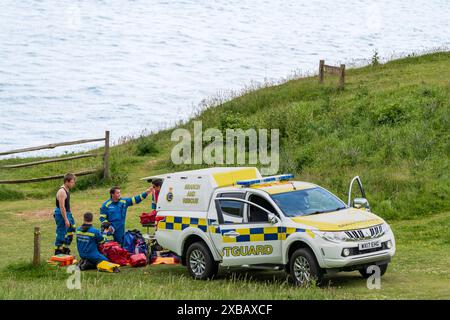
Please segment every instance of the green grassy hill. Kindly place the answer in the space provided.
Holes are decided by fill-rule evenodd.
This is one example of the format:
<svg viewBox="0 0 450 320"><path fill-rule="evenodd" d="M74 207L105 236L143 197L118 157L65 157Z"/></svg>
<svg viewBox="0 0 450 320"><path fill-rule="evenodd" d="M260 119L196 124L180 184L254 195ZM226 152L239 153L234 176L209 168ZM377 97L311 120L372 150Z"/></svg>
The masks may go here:
<svg viewBox="0 0 450 320"><path fill-rule="evenodd" d="M203 130L210 127L222 129L231 128L280 129L280 172L296 173L296 178L317 183L324 186L344 198L351 178L355 175L361 175L374 211L382 213L386 218L401 219L425 215L450 209L449 192L449 154L450 114L449 110L450 66L450 52L444 52L406 58L379 65L347 70L345 91L336 90L336 78L328 77L325 85L319 86L316 78L305 78L249 92L229 101L208 108L190 121L180 126L192 130L192 120L203 121ZM131 173L141 172L145 175L153 171L163 172L191 169L195 166L174 166L170 160L170 150L174 143L170 141L171 129L154 135L137 139L113 148L112 153L113 182L101 183L97 177L81 178L77 189L95 188L113 183L126 184ZM66 163L59 163L19 170L0 169L0 180L4 179L34 177L98 167L101 159L90 159ZM15 186L0 186L0 199L31 198L46 198L58 187L59 182L52 181L44 183ZM0 164L24 162L28 159L9 159ZM149 168L147 161L156 159Z"/></svg>
<svg viewBox="0 0 450 320"><path fill-rule="evenodd" d="M84 291L70 291L65 286L66 273L45 266L35 271L28 266L32 254L33 227L38 224L42 229L43 256L49 256L53 247L54 223L52 216L55 192L61 183L57 181L19 185L0 185L0 242L0 298L255 298L435 298L448 297L450 252L448 232L450 225L449 171L450 137L450 51L414 56L375 66L347 70L345 91L336 90L336 78L327 76L325 85L319 85L316 78L303 78L278 85L247 92L228 101L217 101L180 127L192 129L194 120L202 120L204 129L214 127L223 131L228 128L280 129L280 173L295 173L297 179L317 183L345 199L350 179L357 174L362 178L372 210L391 223L397 238L398 252L383 281L383 291L369 291L357 273L342 274L326 289L297 290L285 284L283 276L261 272L249 280L246 273L226 273L218 284L192 281L182 267L149 266L143 269L127 270L118 275L83 273ZM198 168L189 165L175 166L170 159L171 149L175 142L170 141L171 129L129 141L111 148L113 181L102 181L100 177L81 177L72 196L75 219L79 222L85 210L97 213L101 204L108 196L108 186L120 183L123 195L130 195L146 188L146 183L138 179L151 174ZM0 169L0 180L37 177L98 167L100 159L83 159L72 162L65 162L17 170ZM137 216L140 212L148 210L149 202L128 209L127 228L140 227ZM0 161L0 165L25 162L31 159L10 159ZM148 287L150 291L135 291L137 287ZM121 285L120 293L115 289Z"/></svg>

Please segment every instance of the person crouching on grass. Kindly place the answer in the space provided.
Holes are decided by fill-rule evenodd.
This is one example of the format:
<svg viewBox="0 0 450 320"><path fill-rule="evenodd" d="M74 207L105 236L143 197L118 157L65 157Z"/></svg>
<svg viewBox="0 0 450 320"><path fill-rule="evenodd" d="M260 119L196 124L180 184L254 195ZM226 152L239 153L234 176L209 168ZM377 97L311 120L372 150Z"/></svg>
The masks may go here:
<svg viewBox="0 0 450 320"><path fill-rule="evenodd" d="M103 261L109 261L104 255L100 253L98 249L98 245L104 243L106 240L106 236L103 235L101 231L92 226L93 214L89 212L85 212L84 217L83 225L78 228L76 233L77 243L77 248L81 259L84 259L94 266Z"/></svg>
<svg viewBox="0 0 450 320"><path fill-rule="evenodd" d="M75 230L75 222L71 212L70 201L70 191L75 185L76 179L75 175L71 173L67 173L64 177L62 186L61 186L56 194L56 207L54 211L54 217L56 225L55 255L62 254L70 254L70 249L69 247L73 239L73 234Z"/></svg>

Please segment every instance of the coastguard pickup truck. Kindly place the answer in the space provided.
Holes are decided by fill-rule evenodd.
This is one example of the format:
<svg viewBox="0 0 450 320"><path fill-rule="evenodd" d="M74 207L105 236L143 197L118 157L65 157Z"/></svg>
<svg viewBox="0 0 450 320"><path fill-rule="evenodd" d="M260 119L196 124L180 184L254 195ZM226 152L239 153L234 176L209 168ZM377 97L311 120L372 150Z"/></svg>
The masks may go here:
<svg viewBox="0 0 450 320"><path fill-rule="evenodd" d="M395 239L389 225L381 218L371 212L359 176L351 181L347 204L324 188L311 183L292 180L293 176L288 174L263 178L256 167L219 167L166 174L144 178L147 182L155 178L164 179L157 203L157 214L160 218L155 234L157 243L182 257L182 262L194 279L211 279L217 274L219 265L227 267L240 266L285 270L296 285L307 285L313 281L320 282L326 273L358 270L364 278L370 276L369 266L379 265L381 276L385 273L389 262L395 253ZM357 181L363 197L352 199L352 184Z"/></svg>

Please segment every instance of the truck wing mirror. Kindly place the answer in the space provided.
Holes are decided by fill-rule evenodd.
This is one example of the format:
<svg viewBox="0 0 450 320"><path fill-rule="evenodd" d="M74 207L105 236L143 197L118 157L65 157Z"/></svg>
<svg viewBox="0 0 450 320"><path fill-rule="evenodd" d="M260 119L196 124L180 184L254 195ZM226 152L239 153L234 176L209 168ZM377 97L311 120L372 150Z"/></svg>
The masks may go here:
<svg viewBox="0 0 450 320"><path fill-rule="evenodd" d="M369 211L370 211L370 208L368 200L365 198L355 198L353 201L353 207L359 209L363 208Z"/></svg>
<svg viewBox="0 0 450 320"><path fill-rule="evenodd" d="M356 208L363 208L368 211L370 211L370 208L369 203L366 197L365 191L363 187L362 182L359 176L355 176L351 181L350 183L348 195L348 202L347 204L349 207L352 206ZM353 202L352 199L352 188L355 181L357 182L362 197L353 199Z"/></svg>

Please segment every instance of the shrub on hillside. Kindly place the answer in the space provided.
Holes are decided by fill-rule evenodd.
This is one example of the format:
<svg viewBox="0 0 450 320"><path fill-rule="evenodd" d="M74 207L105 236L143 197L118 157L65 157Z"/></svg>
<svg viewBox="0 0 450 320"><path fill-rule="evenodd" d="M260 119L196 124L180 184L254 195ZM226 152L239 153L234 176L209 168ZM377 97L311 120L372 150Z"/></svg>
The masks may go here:
<svg viewBox="0 0 450 320"><path fill-rule="evenodd" d="M228 112L224 112L220 117L219 124L220 128L225 138L225 136L226 129L240 129L245 130L249 128L250 126L246 116L242 115L243 114Z"/></svg>
<svg viewBox="0 0 450 320"><path fill-rule="evenodd" d="M408 116L405 111L399 103L395 102L389 104L385 106L375 113L375 122L379 125L393 125L398 124L407 120Z"/></svg>
<svg viewBox="0 0 450 320"><path fill-rule="evenodd" d="M135 153L138 157L139 156L153 155L158 153L158 150L156 144L153 140L150 139L145 137L142 137L137 140Z"/></svg>

